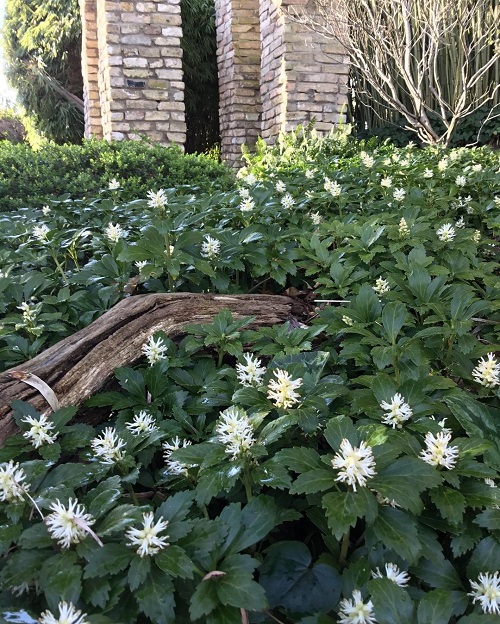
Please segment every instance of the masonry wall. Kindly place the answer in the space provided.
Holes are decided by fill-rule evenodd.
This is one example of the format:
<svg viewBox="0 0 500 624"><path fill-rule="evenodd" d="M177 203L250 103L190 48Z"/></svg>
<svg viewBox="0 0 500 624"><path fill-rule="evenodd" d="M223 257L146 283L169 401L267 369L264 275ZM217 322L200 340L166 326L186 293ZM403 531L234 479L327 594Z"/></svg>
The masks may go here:
<svg viewBox="0 0 500 624"><path fill-rule="evenodd" d="M92 0L81 0L84 27L82 68L86 79L86 135L101 136L108 140L136 139L145 136L164 144L176 143L183 147L186 135L181 39L182 33L179 0L169 0L165 3L157 0ZM97 126L95 119L100 119L100 130Z"/></svg>
<svg viewBox="0 0 500 624"><path fill-rule="evenodd" d="M243 143L252 146L260 133L262 108L260 90L260 39L259 0L215 0L216 16L218 72L219 76L219 112L221 135L221 152L223 159L231 163L239 163L241 159L241 147Z"/></svg>
<svg viewBox="0 0 500 624"><path fill-rule="evenodd" d="M301 0L260 0L262 58L261 91L263 105L262 126L262 138L272 141L280 131L287 131L314 120L316 130L320 133L326 133L340 120L347 103L348 62L340 45L318 33L312 31L289 17L288 10L298 14L302 11L313 11Z"/></svg>

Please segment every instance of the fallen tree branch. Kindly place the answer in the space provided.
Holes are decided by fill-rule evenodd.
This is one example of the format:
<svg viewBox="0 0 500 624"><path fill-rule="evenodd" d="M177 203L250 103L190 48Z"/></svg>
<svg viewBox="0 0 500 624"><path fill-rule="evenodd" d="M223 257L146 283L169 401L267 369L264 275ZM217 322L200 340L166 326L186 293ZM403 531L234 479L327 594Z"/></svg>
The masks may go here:
<svg viewBox="0 0 500 624"><path fill-rule="evenodd" d="M171 338L179 337L187 325L195 323L210 323L219 311L228 308L236 319L252 315L256 319L248 326L254 328L282 323L293 316L301 316L304 312L303 304L289 297L268 295L223 295L179 293L134 296L123 300L87 327L64 339L27 362L0 374L0 445L17 430L9 404L16 399L26 401L42 412L49 409L45 399L37 390L22 381L22 375L34 374L48 384L58 398L60 406L79 405L98 391L111 379L116 368L135 364L142 356L141 347L152 333L163 331Z"/></svg>

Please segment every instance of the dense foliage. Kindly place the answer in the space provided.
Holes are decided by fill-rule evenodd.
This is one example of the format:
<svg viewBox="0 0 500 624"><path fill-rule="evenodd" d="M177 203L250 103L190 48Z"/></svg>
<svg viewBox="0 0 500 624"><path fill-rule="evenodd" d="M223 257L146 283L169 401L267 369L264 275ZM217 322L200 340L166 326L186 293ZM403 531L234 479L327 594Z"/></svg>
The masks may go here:
<svg viewBox="0 0 500 624"><path fill-rule="evenodd" d="M145 195L150 188L152 175L157 185L167 188L187 184L206 189L214 184L227 189L232 183L232 177L227 168L210 157L199 155L183 155L177 147L166 147L146 142L109 142L92 140L84 141L82 145L60 145L47 144L35 151L26 145L13 145L6 142L0 144L0 209L7 210L13 208L27 206L40 208L48 198L66 194L74 198L93 197L108 186L113 178L119 183L121 197L127 200Z"/></svg>
<svg viewBox="0 0 500 624"><path fill-rule="evenodd" d="M81 21L78 0L7 0L3 33L4 47L8 78L18 93L18 99L31 117L36 128L45 137L58 143L79 142L83 136L83 111L81 107L83 83L81 68ZM74 105L79 99L80 105Z"/></svg>
<svg viewBox="0 0 500 624"><path fill-rule="evenodd" d="M223 310L212 324L191 327L177 345L160 333L147 339L139 367L116 370L116 387L90 399L87 409L109 410L109 420L97 427L70 421L77 408L65 408L44 418L20 400L13 406L21 431L0 450L0 585L4 613L22 613L26 623L46 610L72 624L203 622L209 624L273 623L300 624L495 624L500 612L500 405L498 233L500 222L499 155L486 150L398 149L386 146L363 151L340 135L321 141L294 134L270 150L262 147L234 190L203 193L183 187L162 192L156 184L148 196L123 203L118 189L96 199L51 201L44 207L12 212L0 222L0 297L4 367L15 365L91 321L129 292L197 291L289 293L315 300L308 321L252 331ZM42 624L58 621L46 611Z"/></svg>
<svg viewBox="0 0 500 624"><path fill-rule="evenodd" d="M181 7L183 34L181 44L183 51L182 61L184 76L187 133L185 149L189 153L204 152L220 144L219 117L219 95L216 50L215 11L213 0L181 0Z"/></svg>

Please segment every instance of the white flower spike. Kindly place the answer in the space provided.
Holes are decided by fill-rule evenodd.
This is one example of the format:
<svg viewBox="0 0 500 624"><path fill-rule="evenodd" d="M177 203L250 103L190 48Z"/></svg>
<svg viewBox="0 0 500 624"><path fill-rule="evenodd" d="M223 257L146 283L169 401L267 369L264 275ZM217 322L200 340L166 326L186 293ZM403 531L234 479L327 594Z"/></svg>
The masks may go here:
<svg viewBox="0 0 500 624"><path fill-rule="evenodd" d="M404 422L405 422L411 418L413 413L411 408L405 401L401 394L396 393L392 398L390 403L383 401L380 403L380 407L386 412L382 420L383 423L392 427L393 428L402 428Z"/></svg>
<svg viewBox="0 0 500 624"><path fill-rule="evenodd" d="M262 379L266 372L266 368L261 366L261 360L252 354L250 353L244 353L243 357L246 363L242 364L240 363L236 364L236 370L238 381L244 386L257 386L262 383Z"/></svg>
<svg viewBox="0 0 500 624"><path fill-rule="evenodd" d="M364 442L361 442L359 447L353 447L349 441L344 438L341 443L340 448L340 453L336 454L331 462L333 468L340 471L335 481L347 482L356 492L356 486L365 487L367 480L373 477L376 473L375 468L376 466L371 447Z"/></svg>
<svg viewBox="0 0 500 624"><path fill-rule="evenodd" d="M493 353L487 353L487 359L481 358L477 366L473 369L472 374L475 381L488 388L492 388L496 386L500 385L500 363L496 358Z"/></svg>
<svg viewBox="0 0 500 624"><path fill-rule="evenodd" d="M300 400L300 394L296 391L302 386L302 379L300 378L295 380L291 378L288 372L280 369L275 369L273 372L276 378L269 381L268 388L267 398L272 401L277 408L282 408L286 409L291 407Z"/></svg>
<svg viewBox="0 0 500 624"><path fill-rule="evenodd" d="M167 346L160 337L155 339L154 336L150 336L147 342L143 344L142 348L142 352L146 357L150 366L152 366L156 363L166 358L166 353L168 350Z"/></svg>
<svg viewBox="0 0 500 624"><path fill-rule="evenodd" d="M86 614L82 614L81 611L77 610L72 603L60 602L58 606L59 612L59 617L57 618L49 611L43 612L39 620L39 624L87 624L89 623L85 620Z"/></svg>
<svg viewBox="0 0 500 624"><path fill-rule="evenodd" d="M57 435L57 431L54 436L50 433L55 427L53 423L45 416L41 415L38 420L28 415L20 420L30 425L31 425L30 429L23 433L23 436L31 442L36 449L45 444L52 444L56 441Z"/></svg>
<svg viewBox="0 0 500 624"><path fill-rule="evenodd" d="M169 545L167 541L168 535L159 538L158 534L166 529L168 525L168 521L160 519L154 524L154 516L153 512L143 513L143 529L130 528L126 533L126 537L131 541L126 545L131 546L138 546L136 553L141 557L154 555Z"/></svg>
<svg viewBox="0 0 500 624"><path fill-rule="evenodd" d="M123 459L125 452L123 449L126 445L125 441L121 438L118 435L115 428L111 427L106 427L101 435L94 438L91 442L91 447L96 457L100 463L110 465L114 464Z"/></svg>
<svg viewBox="0 0 500 624"><path fill-rule="evenodd" d="M215 428L218 441L226 446L226 453L231 454L231 461L235 460L246 452L255 442L254 434L252 426L245 411L236 407L231 407L221 412L219 421Z"/></svg>
<svg viewBox="0 0 500 624"><path fill-rule="evenodd" d="M377 621L374 614L373 604L370 600L366 603L363 602L361 591L357 590L353 590L352 599L342 599L340 603L338 624L375 624Z"/></svg>
<svg viewBox="0 0 500 624"><path fill-rule="evenodd" d="M398 567L392 563L385 563L385 575L381 573L379 568L377 567L375 572L372 572L372 578L382 578L386 577L392 581L396 584L401 587L407 587L410 577L408 573L404 571L400 571Z"/></svg>
<svg viewBox="0 0 500 624"><path fill-rule="evenodd" d="M24 483L26 476L23 469L16 463L11 460L7 463L0 464L0 501L5 502L9 502L15 500L15 499L22 500L24 494L29 488L29 484Z"/></svg>
<svg viewBox="0 0 500 624"><path fill-rule="evenodd" d="M69 498L67 509L58 499L50 505L52 513L46 517L45 522L51 537L57 541L63 549L68 549L72 544L76 544L80 542L89 534L96 536L89 527L96 522L90 514L85 513L84 505L78 504L77 498L74 500Z"/></svg>
<svg viewBox="0 0 500 624"><path fill-rule="evenodd" d="M427 463L436 467L441 466L449 470L454 468L458 458L459 451L457 447L449 446L452 435L449 429L444 429L435 436L432 432L428 432L425 437L426 448L420 454L420 458Z"/></svg>
<svg viewBox="0 0 500 624"><path fill-rule="evenodd" d="M474 597L472 603L479 602L483 612L498 615L500 615L500 572L496 571L494 574L486 573L480 573L478 577L478 582L470 581L473 591L468 594L469 596Z"/></svg>

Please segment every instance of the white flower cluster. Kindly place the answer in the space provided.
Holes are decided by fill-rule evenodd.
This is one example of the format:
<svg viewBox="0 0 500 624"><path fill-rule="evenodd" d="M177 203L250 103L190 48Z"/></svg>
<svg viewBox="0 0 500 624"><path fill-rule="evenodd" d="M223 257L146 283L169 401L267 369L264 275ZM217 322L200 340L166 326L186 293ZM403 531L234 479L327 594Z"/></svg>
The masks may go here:
<svg viewBox="0 0 500 624"><path fill-rule="evenodd" d="M408 573L404 571L400 571L398 567L393 563L385 563L385 575L381 573L379 568L377 567L375 572L372 572L372 578L382 578L386 577L397 585L401 587L407 587L410 577Z"/></svg>
<svg viewBox="0 0 500 624"><path fill-rule="evenodd" d="M396 393L392 398L390 403L383 401L380 403L380 407L386 412L382 420L383 423L389 425L393 428L401 428L405 422L411 418L413 414L412 410L408 404L405 401L401 394Z"/></svg>
<svg viewBox="0 0 500 624"><path fill-rule="evenodd" d="M72 603L67 603L63 601L59 603L58 607L59 611L59 617L57 618L49 611L43 612L39 620L39 624L87 624L89 623L85 620L86 614L82 614L81 611L77 610Z"/></svg>
<svg viewBox="0 0 500 624"><path fill-rule="evenodd" d="M446 223L439 228L436 232L439 239L443 242L451 242L455 238L456 234L455 228L453 227L452 223Z"/></svg>
<svg viewBox="0 0 500 624"><path fill-rule="evenodd" d="M151 208L159 210L164 209L168 202L168 198L164 189L159 189L156 193L152 190L148 191L147 195L148 199L147 205Z"/></svg>
<svg viewBox="0 0 500 624"><path fill-rule="evenodd" d="M108 187L108 189L112 191L117 190L120 188L120 183L116 178L112 178L109 182Z"/></svg>
<svg viewBox="0 0 500 624"><path fill-rule="evenodd" d="M402 188L395 188L393 192L393 198L397 201L403 201L406 195L406 191Z"/></svg>
<svg viewBox="0 0 500 624"><path fill-rule="evenodd" d="M221 242L217 239L214 238L209 235L206 235L201 247L201 255L206 258L212 259L218 256L220 252Z"/></svg>
<svg viewBox="0 0 500 624"><path fill-rule="evenodd" d="M255 203L253 199L250 197L246 198L243 198L241 202L239 207L241 212L249 212L253 211L255 207Z"/></svg>
<svg viewBox="0 0 500 624"><path fill-rule="evenodd" d="M295 200L291 194L289 193L285 193L281 199L281 204L283 208L288 210L292 208L295 204Z"/></svg>
<svg viewBox="0 0 500 624"><path fill-rule="evenodd" d="M385 279L381 277L379 277L376 281L374 287L373 285L373 289L378 296L385 294L390 291L390 287L389 282Z"/></svg>
<svg viewBox="0 0 500 624"><path fill-rule="evenodd" d="M380 182L380 184L382 187L389 188L392 186L393 182L393 181L392 177L388 176L387 177L383 177Z"/></svg>
<svg viewBox="0 0 500 624"><path fill-rule="evenodd" d="M154 524L154 516L153 512L143 513L143 525L142 529L132 528L125 533L127 539L131 541L126 545L131 546L138 546L136 553L141 557L154 555L170 544L166 541L169 536L159 537L158 534L166 529L168 525L168 521L160 519Z"/></svg>
<svg viewBox="0 0 500 624"><path fill-rule="evenodd" d="M496 386L500 385L500 363L496 358L493 353L487 353L487 359L481 358L477 366L472 370L472 375L475 381L488 388L492 388Z"/></svg>
<svg viewBox="0 0 500 624"><path fill-rule="evenodd" d="M332 182L328 177L324 177L324 189L334 197L337 197L341 195L342 191L342 189L340 185L335 181Z"/></svg>
<svg viewBox="0 0 500 624"><path fill-rule="evenodd" d="M310 214L310 217L313 224L314 225L318 226L322 221L322 217L319 212L315 212Z"/></svg>
<svg viewBox="0 0 500 624"><path fill-rule="evenodd" d="M344 438L341 443L340 448L340 453L336 454L331 462L334 469L340 470L336 481L346 482L356 491L356 486L363 487L366 485L367 479L372 478L376 473L375 468L376 466L371 447L362 441L359 447L353 447L349 441Z"/></svg>
<svg viewBox="0 0 500 624"><path fill-rule="evenodd" d="M126 238L128 235L128 231L126 231L118 224L114 225L111 221L105 229L105 235L108 240L113 243L117 243L121 238Z"/></svg>
<svg viewBox="0 0 500 624"><path fill-rule="evenodd" d="M141 410L138 415L134 415L133 420L130 422L126 423L126 428L135 436L143 434L148 434L158 429L155 423L155 419L147 412L145 410Z"/></svg>
<svg viewBox="0 0 500 624"><path fill-rule="evenodd" d="M246 363L244 364L238 363L236 366L237 380L244 386L257 386L261 384L267 368L261 366L261 360L252 354L250 353L244 353L243 357Z"/></svg>
<svg viewBox="0 0 500 624"><path fill-rule="evenodd" d="M90 514L85 513L85 507L78 503L77 499L74 500L70 498L66 508L58 499L50 505L52 513L45 518L45 522L52 538L55 539L62 548L67 549L73 544L81 542L90 531L90 526L96 522Z"/></svg>
<svg viewBox="0 0 500 624"><path fill-rule="evenodd" d="M272 401L277 408L282 408L286 409L299 402L300 398L300 394L296 392L302 385L302 379L300 378L293 380L288 372L280 369L274 369L273 373L276 378L269 380L267 398Z"/></svg>
<svg viewBox="0 0 500 624"><path fill-rule="evenodd" d="M183 475L187 474L189 466L182 462L170 459L172 452L181 448L185 448L193 443L189 440L181 440L177 435L170 443L165 441L162 445L166 467L169 474L178 475Z"/></svg>
<svg viewBox="0 0 500 624"><path fill-rule="evenodd" d="M29 484L22 482L26 480L26 475L24 471L17 462L15 463L11 460L7 463L0 464L0 501L5 502L9 502L15 500L15 499L22 500L24 493L30 488Z"/></svg>
<svg viewBox="0 0 500 624"><path fill-rule="evenodd" d="M410 232L407 222L404 217L400 219L399 226L399 234L400 238L405 238L409 236Z"/></svg>
<svg viewBox="0 0 500 624"><path fill-rule="evenodd" d="M231 407L221 412L219 421L215 428L218 441L226 446L226 453L231 455L231 460L235 460L247 451L255 442L253 428L245 411L237 407Z"/></svg>
<svg viewBox="0 0 500 624"><path fill-rule="evenodd" d="M352 599L342 599L340 602L338 624L376 624L377 621L374 614L373 604L371 600L366 603L363 602L361 591L355 589L352 594Z"/></svg>
<svg viewBox="0 0 500 624"><path fill-rule="evenodd" d="M147 341L142 347L142 352L146 357L150 366L152 366L156 363L166 358L166 353L168 350L167 346L159 336L156 340L153 336L150 336Z"/></svg>
<svg viewBox="0 0 500 624"><path fill-rule="evenodd" d="M285 184L282 180L278 180L276 183L275 188L277 192L281 194L286 192L286 186Z"/></svg>
<svg viewBox="0 0 500 624"><path fill-rule="evenodd" d="M91 447L96 457L100 463L108 465L114 464L122 460L125 456L125 452L123 449L126 445L125 441L119 437L115 428L113 427L106 427L101 435L94 438L91 442Z"/></svg>
<svg viewBox="0 0 500 624"><path fill-rule="evenodd" d="M419 455L422 460L435 467L442 466L450 471L454 468L458 458L459 452L458 448L453 446L448 446L451 440L452 434L449 429L443 428L444 429L435 436L432 432L428 432L425 437L426 448Z"/></svg>
<svg viewBox="0 0 500 624"><path fill-rule="evenodd" d="M478 581L470 581L473 591L468 594L469 596L474 597L472 603L479 602L484 613L488 613L498 615L500 616L500 572L496 571L494 574L488 573L480 573L478 577Z"/></svg>
<svg viewBox="0 0 500 624"><path fill-rule="evenodd" d="M33 229L32 233L34 237L34 238L43 243L49 242L48 241L48 235L50 231L50 229L47 225L43 224L40 226L35 226Z"/></svg>
<svg viewBox="0 0 500 624"><path fill-rule="evenodd" d="M374 157L368 154L364 151L363 150L360 154L360 158L363 165L368 168L372 168L374 164Z"/></svg>
<svg viewBox="0 0 500 624"><path fill-rule="evenodd" d="M23 436L31 442L36 449L45 444L53 444L56 440L58 434L52 435L51 432L55 427L53 422L49 421L47 417L42 414L38 419L28 416L21 419L21 421L31 425L30 429L24 432Z"/></svg>

